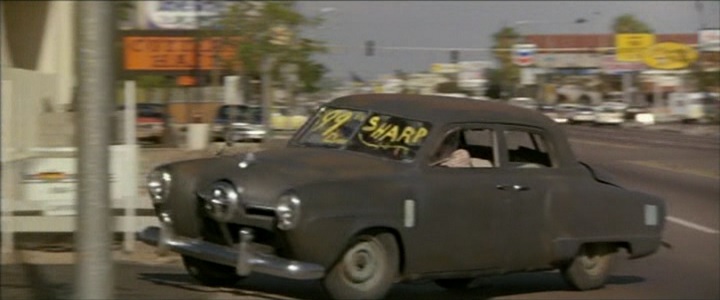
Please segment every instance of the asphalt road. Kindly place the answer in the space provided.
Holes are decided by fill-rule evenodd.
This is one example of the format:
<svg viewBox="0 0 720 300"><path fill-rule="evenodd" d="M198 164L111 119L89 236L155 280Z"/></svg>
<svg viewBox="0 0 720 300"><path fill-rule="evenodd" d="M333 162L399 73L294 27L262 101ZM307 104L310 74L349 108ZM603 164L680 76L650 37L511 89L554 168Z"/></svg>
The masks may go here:
<svg viewBox="0 0 720 300"><path fill-rule="evenodd" d="M576 126L566 126L574 150L581 160L606 169L624 186L658 195L667 200L669 210L664 240L673 248L664 248L652 256L636 260L627 260L623 255L619 258L606 287L598 290L579 292L570 289L556 272L527 273L483 278L476 281L476 288L465 292L448 292L430 283L398 284L389 292L388 299L665 299L720 299L720 215L720 149L718 137L714 135L685 135L674 132ZM232 288L211 288L196 284L185 272L175 255L161 259L146 257L142 259L117 259L115 265L116 283L115 298L122 299L322 299L326 297L318 281L294 281L259 275L254 275ZM73 266L71 261L50 262L44 262L3 265L0 280L0 299L71 299Z"/></svg>

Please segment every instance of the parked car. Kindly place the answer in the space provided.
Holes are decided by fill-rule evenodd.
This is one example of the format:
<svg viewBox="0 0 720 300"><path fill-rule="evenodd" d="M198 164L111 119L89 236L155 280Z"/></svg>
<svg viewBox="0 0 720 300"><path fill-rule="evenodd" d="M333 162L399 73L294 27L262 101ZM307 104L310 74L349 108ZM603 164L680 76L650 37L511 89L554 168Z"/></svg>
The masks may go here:
<svg viewBox="0 0 720 300"><path fill-rule="evenodd" d="M149 195L162 225L148 227L138 234L139 240L180 253L190 275L200 282L213 285L230 284L256 273L302 280L321 279L326 292L334 299L382 299L395 282L430 280L447 289L465 289L478 276L558 269L568 284L582 291L603 287L616 252L624 248L632 259L654 254L660 248L667 207L661 198L624 188L600 169L577 160L561 127L538 112L501 103L461 98L399 94L369 94L340 97L321 107L283 147L248 153L174 162L156 167L148 176ZM445 168L449 155L466 151L472 159L485 161L484 167Z"/></svg>
<svg viewBox="0 0 720 300"><path fill-rule="evenodd" d="M566 111L566 115L568 119L568 124L592 124L595 119L595 112L593 107L585 105L579 104L560 104L557 109L561 110Z"/></svg>
<svg viewBox="0 0 720 300"><path fill-rule="evenodd" d="M637 121L635 117L641 114L646 114L651 113L651 110L649 106L644 104L632 104L627 107L624 111L624 117L626 121Z"/></svg>
<svg viewBox="0 0 720 300"><path fill-rule="evenodd" d="M162 139L165 129L166 107L164 104L152 103L136 103L136 136L139 142L148 142L159 143ZM124 111L124 104L119 107L117 118L122 118L122 111Z"/></svg>
<svg viewBox="0 0 720 300"><path fill-rule="evenodd" d="M565 111L559 110L553 105L549 105L545 104L539 106L539 111L554 121L558 123L567 123L568 119Z"/></svg>
<svg viewBox="0 0 720 300"><path fill-rule="evenodd" d="M537 110L539 107L539 103L535 99L527 97L514 97L509 99L508 100L508 104L533 110Z"/></svg>
<svg viewBox="0 0 720 300"><path fill-rule="evenodd" d="M624 123L625 119L625 111L628 106L627 104L614 102L607 102L602 104L595 107L595 112L594 125L620 125Z"/></svg>
<svg viewBox="0 0 720 300"><path fill-rule="evenodd" d="M265 138L268 132L268 128L262 122L262 106L241 104L239 105L223 105L218 108L217 113L212 126L212 136L214 140L218 140L225 141L229 139L233 141L247 141L260 142Z"/></svg>

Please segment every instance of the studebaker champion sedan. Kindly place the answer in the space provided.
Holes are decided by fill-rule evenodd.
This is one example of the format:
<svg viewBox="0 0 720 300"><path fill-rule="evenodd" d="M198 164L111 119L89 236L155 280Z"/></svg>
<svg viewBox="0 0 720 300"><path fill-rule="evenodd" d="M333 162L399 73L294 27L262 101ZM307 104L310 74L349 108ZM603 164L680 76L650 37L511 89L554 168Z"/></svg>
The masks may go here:
<svg viewBox="0 0 720 300"><path fill-rule="evenodd" d="M631 259L654 254L660 247L666 212L663 199L623 188L596 169L576 159L560 126L539 112L500 103L448 97L390 94L368 94L340 97L319 108L282 148L243 154L225 155L171 163L157 167L148 177L148 187L161 226L149 227L139 233L139 240L180 253L190 276L207 285L231 285L255 272L295 279L321 280L329 296L338 299L382 299L395 282L430 280L447 289L466 289L475 278L486 275L559 269L570 286L582 290L603 287L615 254L623 248Z"/></svg>

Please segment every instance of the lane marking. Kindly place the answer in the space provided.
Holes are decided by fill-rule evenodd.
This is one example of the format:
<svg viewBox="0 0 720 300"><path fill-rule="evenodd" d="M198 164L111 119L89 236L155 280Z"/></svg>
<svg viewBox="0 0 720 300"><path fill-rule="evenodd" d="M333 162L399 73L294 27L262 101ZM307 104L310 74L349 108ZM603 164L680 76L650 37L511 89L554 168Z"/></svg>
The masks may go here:
<svg viewBox="0 0 720 300"><path fill-rule="evenodd" d="M667 216L666 219L667 221L696 230L706 233L713 234L719 234L720 232L720 231L707 227L688 221L675 217L671 216Z"/></svg>
<svg viewBox="0 0 720 300"><path fill-rule="evenodd" d="M626 145L610 143L600 142L580 139L570 138L571 141L580 143L594 145L607 146L620 148L629 149L639 149L640 147Z"/></svg>
<svg viewBox="0 0 720 300"><path fill-rule="evenodd" d="M655 161L631 160L624 160L623 162L637 165L641 166L679 173L681 173L698 176L705 177L713 179L720 179L720 175L719 175L712 171L704 170L698 170L685 168L682 166L677 165L675 166L669 165L666 163Z"/></svg>

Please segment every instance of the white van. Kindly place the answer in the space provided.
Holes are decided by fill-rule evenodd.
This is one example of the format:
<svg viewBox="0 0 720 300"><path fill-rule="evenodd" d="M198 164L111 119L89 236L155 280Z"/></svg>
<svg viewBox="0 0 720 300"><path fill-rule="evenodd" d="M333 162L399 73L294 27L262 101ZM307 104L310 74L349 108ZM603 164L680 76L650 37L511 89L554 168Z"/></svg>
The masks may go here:
<svg viewBox="0 0 720 300"><path fill-rule="evenodd" d="M691 93L676 92L669 94L668 103L671 118L680 120L684 122L702 122L709 121L718 117L718 106L720 105L720 101L717 93L701 93L699 92Z"/></svg>

